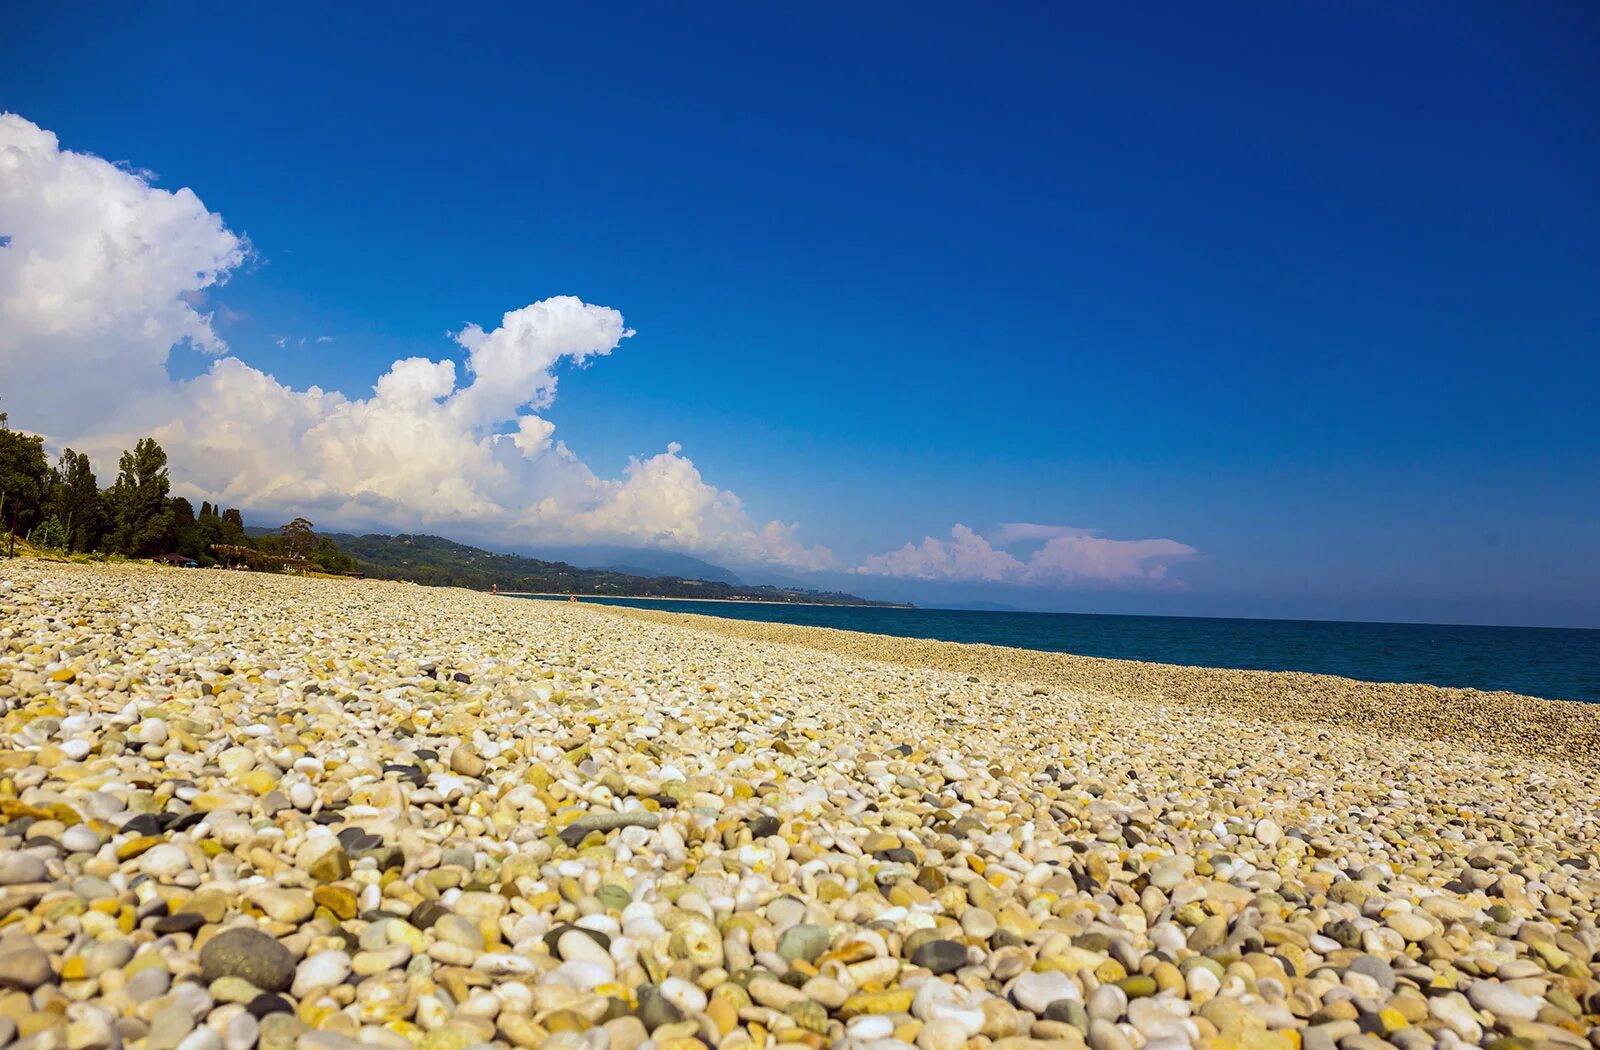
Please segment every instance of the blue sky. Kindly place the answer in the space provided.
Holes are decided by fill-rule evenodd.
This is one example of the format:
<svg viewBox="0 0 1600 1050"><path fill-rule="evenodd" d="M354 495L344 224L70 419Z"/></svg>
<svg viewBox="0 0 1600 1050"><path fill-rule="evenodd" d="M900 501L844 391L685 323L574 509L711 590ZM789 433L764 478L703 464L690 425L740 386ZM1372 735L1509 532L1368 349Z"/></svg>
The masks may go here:
<svg viewBox="0 0 1600 1050"><path fill-rule="evenodd" d="M277 13L55 5L11 10L0 105L60 137L60 147L153 171L158 188L190 187L255 253L204 300L230 353L285 385L365 397L393 360L467 357L447 334L556 294L618 309L637 334L583 370L560 366L560 396L541 412L570 451L605 478L676 441L707 481L839 556L829 580L863 592L1083 610L1600 625L1600 442L1593 416L1600 375L1600 80L1593 75L1600 11L1585 4L1258 4L1061 13L1052 6L789 9L750 4L457 12L362 7ZM1167 539L1195 550L1158 579L924 580L845 570L961 523L987 536L1016 521L1077 527L1119 540ZM167 366L181 380L212 367L210 356L179 346Z"/></svg>

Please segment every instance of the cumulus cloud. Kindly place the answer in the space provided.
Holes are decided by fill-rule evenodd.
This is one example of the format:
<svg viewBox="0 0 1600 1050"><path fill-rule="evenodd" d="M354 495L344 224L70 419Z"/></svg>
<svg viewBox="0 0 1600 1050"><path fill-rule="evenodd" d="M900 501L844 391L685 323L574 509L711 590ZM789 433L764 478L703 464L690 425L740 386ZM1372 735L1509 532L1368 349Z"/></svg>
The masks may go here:
<svg viewBox="0 0 1600 1050"><path fill-rule="evenodd" d="M920 543L907 543L898 550L868 557L852 573L944 581L977 581L1031 585L1068 585L1078 583L1153 585L1168 582L1167 570L1173 565L1199 556L1194 548L1170 539L1118 540L1101 537L1092 530L1067 526L1016 523L1003 525L986 537L962 524L955 524L947 541L926 536ZM1003 548L1043 542L1022 557Z"/></svg>
<svg viewBox="0 0 1600 1050"><path fill-rule="evenodd" d="M190 190L165 191L153 188L140 173L126 171L95 157L61 150L53 134L13 114L0 114L0 228L10 240L0 251L0 376L17 416L26 408L33 428L52 433L74 427L84 410L97 411L156 393L166 382L164 363L174 344L186 343L210 355L226 349L209 316L195 307L195 294L222 283L248 256L249 242L229 230Z"/></svg>
<svg viewBox="0 0 1600 1050"><path fill-rule="evenodd" d="M0 229L11 241L0 248L0 385L16 422L91 453L104 473L119 449L151 432L169 450L177 493L243 507L263 515L307 514L324 527L458 527L459 534L508 542L628 542L671 547L742 562L821 570L838 565L831 551L799 542L794 525L752 518L735 495L710 484L677 445L629 463L619 479L600 478L554 435L554 425L538 414L556 398L558 368L582 366L615 350L632 333L616 310L557 295L508 312L489 330L471 322L453 335L465 362L417 357L396 361L375 382L370 396L354 398L315 387L297 390L231 355L199 303L249 256L249 245L189 190L156 190L143 173L60 148L54 135L13 114L0 114ZM218 359L193 380L173 381L165 370L169 351L184 342Z"/></svg>

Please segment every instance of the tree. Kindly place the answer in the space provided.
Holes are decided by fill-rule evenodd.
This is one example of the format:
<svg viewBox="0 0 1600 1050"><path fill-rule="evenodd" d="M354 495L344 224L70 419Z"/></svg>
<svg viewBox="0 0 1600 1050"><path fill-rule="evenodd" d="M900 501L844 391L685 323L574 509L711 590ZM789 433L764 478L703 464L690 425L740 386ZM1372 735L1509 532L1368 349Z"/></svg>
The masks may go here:
<svg viewBox="0 0 1600 1050"><path fill-rule="evenodd" d="M209 501L203 501L201 508L198 514L199 519L214 516L216 512L213 509Z"/></svg>
<svg viewBox="0 0 1600 1050"><path fill-rule="evenodd" d="M144 556L159 553L170 541L174 516L167 500L170 483L165 452L152 438L141 438L132 451L124 451L120 459L118 477L111 489L109 499L114 523L112 546L116 551L132 556Z"/></svg>
<svg viewBox="0 0 1600 1050"><path fill-rule="evenodd" d="M65 549L67 542L67 533L65 528L53 513L42 520L33 530L28 541L37 547L54 550Z"/></svg>
<svg viewBox="0 0 1600 1050"><path fill-rule="evenodd" d="M71 551L87 551L95 548L105 527L102 499L87 455L67 448L62 455L55 473L54 513L64 527L66 534L66 550Z"/></svg>
<svg viewBox="0 0 1600 1050"><path fill-rule="evenodd" d="M324 571L333 574L347 574L355 572L358 566L355 559L341 550L329 537L323 536L316 538L316 546L310 553L309 558Z"/></svg>
<svg viewBox="0 0 1600 1050"><path fill-rule="evenodd" d="M42 516L48 492L50 469L43 450L43 440L40 436L22 434L8 429L6 413L0 412L0 527L9 528L12 538L11 547L14 554L15 537L18 532L26 533Z"/></svg>
<svg viewBox="0 0 1600 1050"><path fill-rule="evenodd" d="M297 558L306 558L316 542L312 523L303 517L299 517L280 527L279 531L283 539L284 553L290 557Z"/></svg>
<svg viewBox="0 0 1600 1050"><path fill-rule="evenodd" d="M194 513L192 505L185 497L175 497L168 503L173 516L172 535L172 546L176 552L198 560L208 554L208 549Z"/></svg>
<svg viewBox="0 0 1600 1050"><path fill-rule="evenodd" d="M245 532L241 514L237 509L229 508L222 512L220 534L222 543L243 546L249 544Z"/></svg>

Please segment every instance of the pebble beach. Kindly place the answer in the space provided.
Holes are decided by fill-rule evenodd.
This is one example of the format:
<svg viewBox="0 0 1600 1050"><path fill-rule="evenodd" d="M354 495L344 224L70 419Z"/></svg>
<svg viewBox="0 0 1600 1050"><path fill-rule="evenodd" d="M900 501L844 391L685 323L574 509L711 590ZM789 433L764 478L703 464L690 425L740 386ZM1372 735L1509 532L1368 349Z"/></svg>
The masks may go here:
<svg viewBox="0 0 1600 1050"><path fill-rule="evenodd" d="M1370 1050L1393 1047L1600 1048L1600 713L1580 703L1296 675L1179 668L512 598L394 583L13 560L0 565L0 1042L4 1050L336 1050L872 1048Z"/></svg>

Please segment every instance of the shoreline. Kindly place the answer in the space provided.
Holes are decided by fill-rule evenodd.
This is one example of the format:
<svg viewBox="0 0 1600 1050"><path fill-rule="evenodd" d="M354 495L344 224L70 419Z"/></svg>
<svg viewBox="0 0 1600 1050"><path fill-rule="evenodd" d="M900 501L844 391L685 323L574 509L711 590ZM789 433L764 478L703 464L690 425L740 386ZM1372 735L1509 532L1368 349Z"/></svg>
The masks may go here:
<svg viewBox="0 0 1600 1050"><path fill-rule="evenodd" d="M914 610L917 606L901 605L813 602L789 602L766 599L731 599L587 594L578 594L554 592L522 592L500 591L497 596L563 599L576 596L580 601L589 599L604 600L678 602L700 602L725 604L877 609L897 609Z"/></svg>
<svg viewBox="0 0 1600 1050"><path fill-rule="evenodd" d="M1314 725L1380 729L1416 739L1455 742L1528 758L1554 751L1600 771L1600 704L1422 683L1377 682L1296 671L1262 671L1136 661L973 643L874 634L837 628L786 624L610 605L590 607L624 617L671 623L701 632L763 643L776 643L902 666L934 669L1025 684L1045 690L1087 693L1126 700L1209 707L1236 715Z"/></svg>

